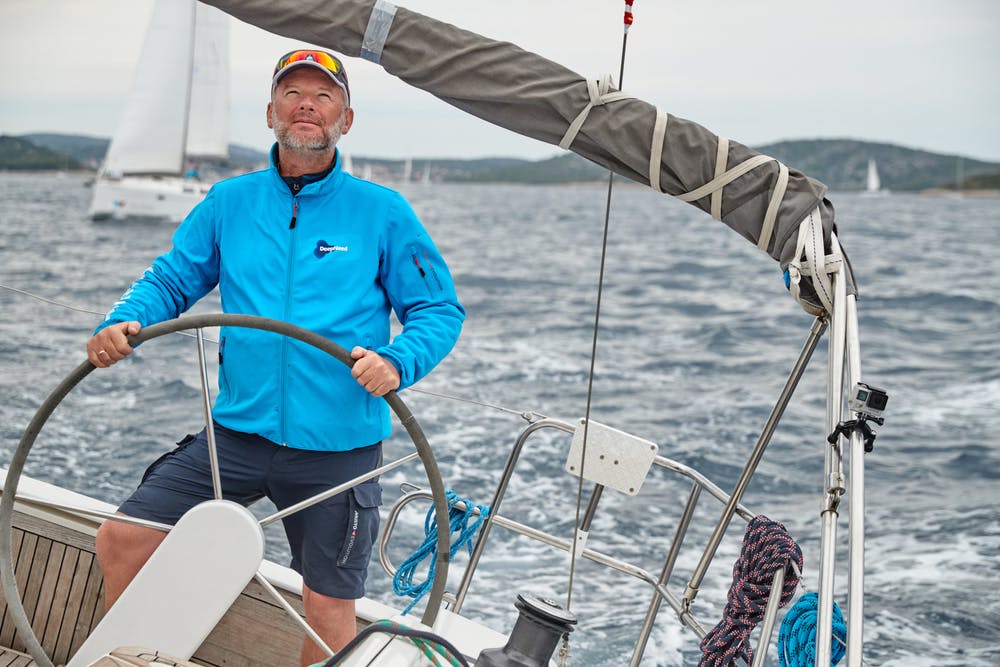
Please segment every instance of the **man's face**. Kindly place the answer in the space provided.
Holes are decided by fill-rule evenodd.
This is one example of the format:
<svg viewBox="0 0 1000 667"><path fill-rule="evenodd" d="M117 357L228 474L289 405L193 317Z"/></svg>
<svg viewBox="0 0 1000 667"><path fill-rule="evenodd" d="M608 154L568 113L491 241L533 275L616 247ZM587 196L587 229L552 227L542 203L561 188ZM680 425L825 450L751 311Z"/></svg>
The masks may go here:
<svg viewBox="0 0 1000 667"><path fill-rule="evenodd" d="M332 150L342 134L347 133L353 121L353 110L344 107L344 92L324 73L312 67L300 67L284 76L279 82L274 92L272 101L268 105L268 127L273 129L280 145L290 149L324 151Z"/></svg>

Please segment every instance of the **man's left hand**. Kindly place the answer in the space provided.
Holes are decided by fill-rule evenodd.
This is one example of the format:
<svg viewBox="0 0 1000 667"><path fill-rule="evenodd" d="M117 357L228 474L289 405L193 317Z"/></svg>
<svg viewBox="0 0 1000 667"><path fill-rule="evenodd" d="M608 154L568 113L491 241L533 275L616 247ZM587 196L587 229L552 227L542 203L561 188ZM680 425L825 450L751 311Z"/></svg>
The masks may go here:
<svg viewBox="0 0 1000 667"><path fill-rule="evenodd" d="M355 360L351 373L358 383L375 397L381 397L390 391L398 388L400 384L400 375L394 365L373 351L356 345L351 352L351 358Z"/></svg>

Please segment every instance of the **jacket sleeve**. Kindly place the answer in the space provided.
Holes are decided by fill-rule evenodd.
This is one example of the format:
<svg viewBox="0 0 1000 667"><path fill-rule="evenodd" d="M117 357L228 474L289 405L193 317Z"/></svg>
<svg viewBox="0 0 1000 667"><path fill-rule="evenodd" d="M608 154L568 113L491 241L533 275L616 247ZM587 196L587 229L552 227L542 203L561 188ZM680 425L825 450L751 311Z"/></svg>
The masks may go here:
<svg viewBox="0 0 1000 667"><path fill-rule="evenodd" d="M180 225L174 235L172 248L157 258L114 304L94 333L112 324L136 320L144 327L177 317L216 286L219 274L219 257L214 195L211 190L204 200L196 206Z"/></svg>
<svg viewBox="0 0 1000 667"><path fill-rule="evenodd" d="M390 210L380 277L394 311L402 326L402 331L387 345L376 349L377 353L391 361L400 372L400 390L414 384L432 370L451 350L458 339L465 316L465 310L458 300L452 276L442 256L411 208L400 195Z"/></svg>

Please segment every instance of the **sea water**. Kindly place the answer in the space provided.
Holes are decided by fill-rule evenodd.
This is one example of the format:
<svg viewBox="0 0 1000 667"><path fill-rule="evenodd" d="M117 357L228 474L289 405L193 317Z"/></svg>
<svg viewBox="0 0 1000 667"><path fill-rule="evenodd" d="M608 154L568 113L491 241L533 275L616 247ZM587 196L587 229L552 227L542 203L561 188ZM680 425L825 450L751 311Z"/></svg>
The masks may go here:
<svg viewBox="0 0 1000 667"><path fill-rule="evenodd" d="M840 235L859 280L863 379L890 393L885 422L866 461L867 515L865 658L870 665L994 665L1000 663L1000 335L997 244L1000 198L938 198L905 194L879 198L833 193ZM633 186L618 186L613 195L590 403L591 418L658 444L660 454L701 470L724 490L732 488L813 323L784 289L777 265L738 235L691 206ZM488 503L528 411L572 422L587 411L607 186L412 185L403 189L450 263L468 319L455 351L415 389L401 393L428 436L448 487L476 503ZM0 463L6 463L30 418L51 389L84 359L84 342L104 311L170 242L173 226L147 223L95 223L84 218L90 192L83 175L0 174L0 283L56 301L58 306L0 288ZM148 462L203 424L195 341L175 334L146 343L127 363L89 376L51 417L29 458L26 473L116 503L134 486ZM804 590L816 590L824 450L825 348L824 338L747 491L746 506L785 524L805 553ZM580 622L571 639L572 663L591 667L625 664L648 605L649 587L634 579L583 561L574 568L570 606ZM496 528L462 611L505 632L513 625L516 592L568 600L567 554ZM655 470L636 497L606 491L587 545L658 574L688 489L667 484ZM567 438L553 432L530 438L501 513L569 538L576 515L577 483L564 472ZM702 625L710 628L719 618L742 535L738 521L721 547L694 605ZM696 664L698 641L663 608L642 665ZM421 542L425 505L408 507L390 545L390 560L397 565ZM401 608L383 568L373 563L368 587L372 597ZM400 495L400 482L425 483L415 465L384 476L387 506ZM718 515L718 506L703 500L692 540L704 542ZM670 586L678 595L701 553L683 553ZM281 563L288 557L278 526L268 530L268 555ZM844 501L837 533L839 555L845 554L849 506ZM846 560L836 573L839 604L846 610ZM407 451L406 435L398 432L386 445L388 455ZM193 312L219 312L218 294L212 292ZM466 561L459 555L449 589Z"/></svg>

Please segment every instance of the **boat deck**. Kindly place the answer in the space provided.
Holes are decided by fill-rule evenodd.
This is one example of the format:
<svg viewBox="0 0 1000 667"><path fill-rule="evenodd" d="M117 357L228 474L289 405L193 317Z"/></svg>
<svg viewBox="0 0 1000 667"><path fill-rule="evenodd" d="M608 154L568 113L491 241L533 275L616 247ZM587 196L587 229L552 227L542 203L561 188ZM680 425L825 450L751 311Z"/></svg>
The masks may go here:
<svg viewBox="0 0 1000 667"><path fill-rule="evenodd" d="M35 661L29 656L23 653L11 649L0 647L0 667L32 667L36 665Z"/></svg>
<svg viewBox="0 0 1000 667"><path fill-rule="evenodd" d="M101 593L102 578L94 555L93 536L80 533L27 514L16 513L12 538L12 552L18 589L22 594L23 603L39 641L56 664L63 663L76 651L102 616L103 600ZM3 601L3 619L0 625L0 647L8 647L16 651L24 651L25 647L15 632L15 626Z"/></svg>
<svg viewBox="0 0 1000 667"><path fill-rule="evenodd" d="M94 529L84 530L17 510L13 518L12 551L18 589L22 595L24 607L42 647L57 665L66 663L101 619L103 610L102 577L95 558ZM279 667L283 665L297 665L303 634L285 612L256 581L252 581L194 655L191 662L211 667L229 665L252 667ZM0 602L0 667L34 665L16 631L5 602ZM300 597L284 594L291 605L302 613Z"/></svg>

